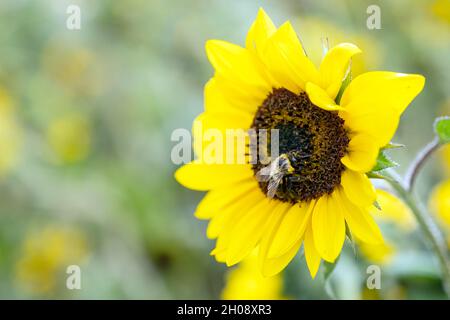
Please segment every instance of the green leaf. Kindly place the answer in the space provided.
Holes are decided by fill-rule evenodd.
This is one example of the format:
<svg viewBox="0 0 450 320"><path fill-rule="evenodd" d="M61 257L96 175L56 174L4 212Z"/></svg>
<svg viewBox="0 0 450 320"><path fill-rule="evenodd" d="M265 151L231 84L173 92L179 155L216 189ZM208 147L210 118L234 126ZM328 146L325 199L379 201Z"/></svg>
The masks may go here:
<svg viewBox="0 0 450 320"><path fill-rule="evenodd" d="M349 240L349 241L353 242L353 236L350 229L347 224L346 222L345 224L346 229L345 232L346 230L346 235Z"/></svg>
<svg viewBox="0 0 450 320"><path fill-rule="evenodd" d="M392 177L391 176L387 176L378 172L370 172L366 174L368 178L373 179L378 179L385 180L391 183L399 183L399 181L398 181ZM376 206L375 203L374 205Z"/></svg>
<svg viewBox="0 0 450 320"><path fill-rule="evenodd" d="M381 211L382 209L378 201L376 201L375 200L374 205L377 209Z"/></svg>
<svg viewBox="0 0 450 320"><path fill-rule="evenodd" d="M348 227L347 223L345 223L346 229L346 235L348 239L350 242L350 244L352 248L354 254L356 254L356 247L355 243L354 238L349 227Z"/></svg>
<svg viewBox="0 0 450 320"><path fill-rule="evenodd" d="M398 164L385 154L384 150L380 150L377 160L376 165L372 168L371 172L375 172L387 169L388 168L394 167L398 166Z"/></svg>
<svg viewBox="0 0 450 320"><path fill-rule="evenodd" d="M397 143L391 142L390 143L383 147L382 150L394 149L401 148L405 147L405 145Z"/></svg>
<svg viewBox="0 0 450 320"><path fill-rule="evenodd" d="M435 132L439 139L442 144L450 143L450 117L446 116L447 117L441 117L436 119L434 124L434 128Z"/></svg>
<svg viewBox="0 0 450 320"><path fill-rule="evenodd" d="M366 174L368 178L373 179L377 179L388 180L388 178L381 174L373 172L369 172Z"/></svg>
<svg viewBox="0 0 450 320"><path fill-rule="evenodd" d="M348 86L352 80L352 75L351 70L349 65L349 69L345 78L343 81L339 91L336 97L335 101L339 106L340 101L345 90Z"/></svg>

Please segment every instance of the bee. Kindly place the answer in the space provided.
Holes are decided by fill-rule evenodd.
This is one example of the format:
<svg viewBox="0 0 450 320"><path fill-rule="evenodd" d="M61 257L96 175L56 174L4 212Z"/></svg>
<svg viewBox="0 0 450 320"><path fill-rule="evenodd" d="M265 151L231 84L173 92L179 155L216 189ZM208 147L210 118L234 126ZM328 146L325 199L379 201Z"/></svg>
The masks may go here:
<svg viewBox="0 0 450 320"><path fill-rule="evenodd" d="M267 196L272 199L275 195L284 177L293 173L294 169L292 166L288 157L286 154L282 154L273 160L268 166L264 167L257 172L256 177L258 181L263 182L268 182L267 192Z"/></svg>

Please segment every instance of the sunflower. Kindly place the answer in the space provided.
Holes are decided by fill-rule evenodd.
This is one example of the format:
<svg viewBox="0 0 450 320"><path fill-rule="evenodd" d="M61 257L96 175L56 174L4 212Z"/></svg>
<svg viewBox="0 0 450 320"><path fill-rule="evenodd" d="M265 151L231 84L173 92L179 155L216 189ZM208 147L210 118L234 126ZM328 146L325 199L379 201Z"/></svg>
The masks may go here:
<svg viewBox="0 0 450 320"><path fill-rule="evenodd" d="M341 43L328 50L318 68L309 59L290 22L277 28L261 8L247 35L245 47L218 40L209 40L206 44L206 54L216 73L205 86L205 111L194 120L194 149L198 159L179 168L175 174L176 179L187 188L208 192L197 208L195 214L197 218L210 220L207 230L207 237L218 240L212 254L217 260L231 266L241 261L258 246L259 269L266 276L276 275L292 260L303 244L306 261L312 277L316 275L322 259L334 263L342 249L347 229L362 242L376 244L383 243L382 235L370 212L376 200L375 190L366 174L375 165L379 150L388 144L396 131L401 114L422 89L425 81L423 76L381 71L361 74L350 82L349 66L352 57L362 51L351 43ZM204 155L214 139L201 133L210 128L225 135L228 129L240 129L259 131L277 129L279 133L279 158L269 157L270 161L285 169L279 183L274 190L272 181L260 179L260 174L267 166L259 160L255 163L206 162ZM213 151L218 161L228 157L229 148L222 146ZM267 145L265 153L271 155Z"/></svg>

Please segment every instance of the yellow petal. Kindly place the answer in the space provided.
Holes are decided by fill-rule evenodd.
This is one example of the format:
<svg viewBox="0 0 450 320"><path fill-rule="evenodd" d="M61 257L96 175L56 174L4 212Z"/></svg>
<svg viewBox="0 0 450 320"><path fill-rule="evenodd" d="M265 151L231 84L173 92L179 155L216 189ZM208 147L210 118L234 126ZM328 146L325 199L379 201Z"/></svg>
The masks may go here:
<svg viewBox="0 0 450 320"><path fill-rule="evenodd" d="M344 213L345 219L352 233L358 238L362 241L367 243L378 244L383 243L383 238L379 228L375 222L373 218L369 213L367 208L358 207L351 202L346 196L342 189L338 188L337 193L344 209Z"/></svg>
<svg viewBox="0 0 450 320"><path fill-rule="evenodd" d="M216 248L214 248L210 253L210 255L214 257L217 262L222 263L226 263L226 250L220 250Z"/></svg>
<svg viewBox="0 0 450 320"><path fill-rule="evenodd" d="M345 238L345 223L343 209L338 197L336 195L336 191L331 195L326 195L318 199L312 215L312 224L314 243L317 250L323 259L329 262L334 262L341 251Z"/></svg>
<svg viewBox="0 0 450 320"><path fill-rule="evenodd" d="M425 80L423 76L380 71L378 72L369 72L356 77L349 85L345 91L340 102L341 106L345 108L346 112L342 112L342 116L345 120L348 127L350 127L352 132L359 133L363 133L372 136L375 143L381 147L387 144L392 138L397 128L400 116L403 111L420 92L424 85Z"/></svg>
<svg viewBox="0 0 450 320"><path fill-rule="evenodd" d="M209 60L216 72L216 76L220 76L229 81L235 86L237 86L242 90L249 91L253 91L257 94L266 95L271 88L259 67L259 64L254 55L252 55L250 51L237 45L225 41L217 40L209 40L206 44L206 52Z"/></svg>
<svg viewBox="0 0 450 320"><path fill-rule="evenodd" d="M232 232L234 227L245 215L248 211L255 207L259 203L265 199L265 197L258 187L258 189L254 188L231 204L213 216L208 225L206 234L208 238L213 239L219 237L215 247L219 250L223 250L228 248L228 244L233 234Z"/></svg>
<svg viewBox="0 0 450 320"><path fill-rule="evenodd" d="M350 43L341 43L328 51L323 60L320 66L319 72L320 72L322 88L324 88L333 101L338 93L348 69L350 59L356 54L361 53L361 49Z"/></svg>
<svg viewBox="0 0 450 320"><path fill-rule="evenodd" d="M261 269L263 275L267 277L273 276L277 274L283 270L292 260L296 255L302 243L302 239L301 239L296 243L283 255L276 258L266 258L263 262Z"/></svg>
<svg viewBox="0 0 450 320"><path fill-rule="evenodd" d="M294 204L289 211L285 214L268 250L268 258L275 258L285 254L288 251L303 237L303 234L308 224L313 205L313 201L311 204Z"/></svg>
<svg viewBox="0 0 450 320"><path fill-rule="evenodd" d="M235 105L230 102L222 93L219 86L217 85L217 81L215 78L211 78L206 84L204 90L204 103L205 111L209 112L213 112L224 113L222 112L244 113L248 114L250 117L253 116L253 109L248 108L248 106Z"/></svg>
<svg viewBox="0 0 450 320"><path fill-rule="evenodd" d="M256 180L252 178L227 186L215 189L208 192L198 205L195 212L195 216L199 219L209 219L232 203L241 198L251 190L258 188Z"/></svg>
<svg viewBox="0 0 450 320"><path fill-rule="evenodd" d="M375 146L378 148L383 147L390 142L396 131L400 120L400 115L393 110L387 110L381 111L375 107L366 113L359 113L355 111L347 109L338 113L345 121L345 125L353 136L362 135L371 140L371 145Z"/></svg>
<svg viewBox="0 0 450 320"><path fill-rule="evenodd" d="M175 173L175 179L181 184L187 188L200 191L206 191L235 182L245 180L254 176L250 165L228 164L203 164L196 161L192 162L187 164L178 169Z"/></svg>
<svg viewBox="0 0 450 320"><path fill-rule="evenodd" d="M300 90L304 90L306 82L310 81L314 82L318 82L318 71L314 65L305 54L302 46L291 24L286 22L271 36L267 43L262 59L272 77L276 80L278 86L286 88L295 93L299 93Z"/></svg>
<svg viewBox="0 0 450 320"><path fill-rule="evenodd" d="M227 101L231 105L235 108L249 113L253 115L266 98L268 94L272 89L272 87L260 89L262 88L253 85L243 84L239 81L231 80L224 77L216 74L214 77L214 82L217 89Z"/></svg>
<svg viewBox="0 0 450 320"><path fill-rule="evenodd" d="M379 71L365 73L353 79L343 94L341 101L341 106L345 107L351 111L360 114L370 112L374 109L378 109L381 113L387 110L394 110L399 116L417 95L422 91L425 83L425 79L422 75L397 73L393 72Z"/></svg>
<svg viewBox="0 0 450 320"><path fill-rule="evenodd" d="M293 205L289 203L280 202L275 209L273 214L269 220L269 226L267 227L267 231L263 236L259 249L258 259L261 271L264 276L273 276L283 270L296 254L301 244L301 240L296 243L290 250L280 257L269 259L268 254L269 248L278 232L279 227L284 218L285 214Z"/></svg>
<svg viewBox="0 0 450 320"><path fill-rule="evenodd" d="M227 261L226 259L227 266L231 266L239 262L244 258L255 248L265 231L268 224L268 221L273 212L274 207L278 204L277 201L270 201L267 197L250 210L233 228L233 235L230 241L227 254Z"/></svg>
<svg viewBox="0 0 450 320"><path fill-rule="evenodd" d="M194 120L197 124L195 125L202 125L203 132L210 129L218 129L224 131L227 129L240 129L247 130L250 126L253 119L250 114L237 110L228 110L226 111L210 111L202 113ZM193 129L194 134L197 133Z"/></svg>
<svg viewBox="0 0 450 320"><path fill-rule="evenodd" d="M355 134L351 139L349 143L348 149L348 153L340 161L348 168L352 170L357 172L364 173L369 171L375 166L379 151L380 147L374 142L374 138L365 134Z"/></svg>
<svg viewBox="0 0 450 320"><path fill-rule="evenodd" d="M207 164L245 164L249 163L249 138L248 131L252 118L246 113L240 112L236 110L230 110L226 112L205 112L199 115L194 121L192 130L193 134L193 148L197 159L201 162Z"/></svg>
<svg viewBox="0 0 450 320"><path fill-rule="evenodd" d="M341 180L341 184L346 195L355 205L363 207L368 207L374 204L377 197L375 190L369 178L364 174L359 173L351 170L345 170L342 175Z"/></svg>
<svg viewBox="0 0 450 320"><path fill-rule="evenodd" d="M246 42L246 48L253 51L257 51L263 49L264 49L266 43L268 39L276 30L275 26L270 18L261 7L258 12L257 17L250 29L247 35Z"/></svg>
<svg viewBox="0 0 450 320"><path fill-rule="evenodd" d="M320 255L316 249L314 244L312 227L310 226L309 226L305 233L304 245L305 257L311 276L314 279L319 269L320 265L321 259Z"/></svg>
<svg viewBox="0 0 450 320"><path fill-rule="evenodd" d="M313 104L325 110L332 111L339 110L343 109L337 105L333 99L331 99L327 92L318 86L310 82L309 81L306 85L306 91L308 95L309 98Z"/></svg>
<svg viewBox="0 0 450 320"><path fill-rule="evenodd" d="M240 218L239 211L243 211L244 208L246 208L246 204L241 199L235 203L229 208L220 212L212 217L208 224L206 231L206 235L208 239L215 239L219 237L219 234L223 234L225 230L229 230L234 224L236 220ZM215 252L224 250L227 246L220 246L216 245ZM252 204L256 204L255 200Z"/></svg>

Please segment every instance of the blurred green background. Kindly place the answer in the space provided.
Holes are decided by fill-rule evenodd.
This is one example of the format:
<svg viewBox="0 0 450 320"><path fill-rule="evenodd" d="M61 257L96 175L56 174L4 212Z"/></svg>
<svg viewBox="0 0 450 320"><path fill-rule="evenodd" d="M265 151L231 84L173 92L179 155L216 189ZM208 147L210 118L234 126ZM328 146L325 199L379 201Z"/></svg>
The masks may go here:
<svg viewBox="0 0 450 320"><path fill-rule="evenodd" d="M390 152L402 171L420 147L432 138L432 122L436 116L450 113L450 0L349 1L337 0L232 1L228 0L136 0L124 1L102 0L1 0L0 5L0 298L218 299L225 284L226 267L208 255L215 244L205 237L206 222L195 220L192 214L202 194L183 189L172 177L176 166L170 161L171 133L176 128L191 128L192 119L202 110L203 85L213 73L204 53L205 40L215 38L242 44L259 7L263 7L277 25L290 19L303 41L306 50L317 62L320 58L321 38L328 37L331 45L344 41L354 42L363 49L363 56L353 63L356 74L366 70L388 70L425 74L427 81L425 89L405 113L395 141L407 145L404 149ZM366 268L371 262L348 245L330 281L338 298L381 298L388 299L443 298L438 270L418 231L405 232L388 222L384 229L397 249L390 262L383 265L382 291L365 290ZM304 299L329 297L321 279L311 281L303 258L299 255L284 273L284 296ZM442 159L435 157L421 176L419 190L426 202L431 188L444 177ZM82 290L66 289L66 267L71 264L81 265ZM380 5L382 30L370 30L366 27L367 7L372 4ZM76 3L81 9L81 30L68 30L66 7Z"/></svg>

